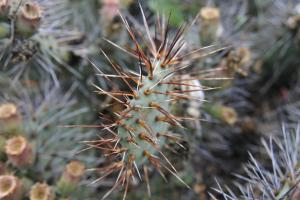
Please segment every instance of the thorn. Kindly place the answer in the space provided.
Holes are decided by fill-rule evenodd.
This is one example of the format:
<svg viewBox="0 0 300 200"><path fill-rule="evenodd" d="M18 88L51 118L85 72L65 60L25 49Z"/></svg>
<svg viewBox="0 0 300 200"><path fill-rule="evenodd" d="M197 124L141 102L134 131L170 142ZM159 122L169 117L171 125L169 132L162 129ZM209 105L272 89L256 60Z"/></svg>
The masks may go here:
<svg viewBox="0 0 300 200"><path fill-rule="evenodd" d="M151 197L151 190L149 180L148 169L146 165L143 166L144 173L144 177L147 187L148 196Z"/></svg>
<svg viewBox="0 0 300 200"><path fill-rule="evenodd" d="M157 146L154 140L144 133L140 133L139 136L140 139L143 140L144 140L152 145L152 146L157 147Z"/></svg>

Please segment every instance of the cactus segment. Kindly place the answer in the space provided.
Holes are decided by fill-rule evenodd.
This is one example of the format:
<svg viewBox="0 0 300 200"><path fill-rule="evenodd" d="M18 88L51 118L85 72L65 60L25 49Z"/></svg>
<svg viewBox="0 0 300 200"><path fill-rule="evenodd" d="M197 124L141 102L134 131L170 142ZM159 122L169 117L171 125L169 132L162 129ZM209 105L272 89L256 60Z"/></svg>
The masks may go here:
<svg viewBox="0 0 300 200"><path fill-rule="evenodd" d="M203 54L204 48L194 50L189 53L183 54L185 47L184 34L191 25L184 25L180 27L173 37L171 36L169 24L165 19L157 22L157 28L154 33L150 31L148 24L141 5L140 6L145 32L145 38L132 28L124 17L120 15L126 29L134 45L134 48L126 49L108 40L109 43L127 53L138 60L139 71L135 72L127 71L113 62L103 50L101 50L104 55L116 74L105 74L99 69L100 75L105 78L108 82L113 83L113 79L117 78L122 80L128 89L123 91L116 89L108 91L95 85L97 93L108 96L116 102L121 104L125 108L119 112L115 112L116 120L108 124L104 123L100 125L109 135L99 137L96 141L87 141L88 149L93 148L99 149L107 159L109 164L94 170L104 175L92 182L95 183L112 174L117 173L118 175L114 185L103 197L104 200L113 190L120 186L124 186L125 190L123 198L125 200L129 185L132 181L136 182L138 176L141 182L143 178L147 184L148 192L150 196L149 176L148 178L150 166L154 167L160 174L165 179L162 168L172 174L182 183L189 187L177 174L176 170L163 152L165 146L168 140L178 143L181 137L176 134L170 133L172 127L182 128L181 122L183 118L172 114L175 106L180 100L188 100L203 101L203 95L196 97L190 94L204 90L192 81L198 79L191 74L185 74L183 79L180 72L187 69L193 60L208 54ZM182 90L184 85L194 89L191 90Z"/></svg>

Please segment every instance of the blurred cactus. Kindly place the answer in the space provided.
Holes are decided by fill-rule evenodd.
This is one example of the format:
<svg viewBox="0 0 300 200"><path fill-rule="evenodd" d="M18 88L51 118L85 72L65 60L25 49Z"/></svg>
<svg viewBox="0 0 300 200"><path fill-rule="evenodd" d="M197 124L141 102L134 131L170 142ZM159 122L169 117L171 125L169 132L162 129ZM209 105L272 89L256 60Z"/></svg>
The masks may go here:
<svg viewBox="0 0 300 200"><path fill-rule="evenodd" d="M1 69L9 75L12 75L17 78L30 75L31 77L40 76L50 76L58 85L56 72L58 71L57 66L62 66L69 71L78 77L80 76L76 71L68 65L71 54L78 54L74 51L78 49L79 45L74 45L72 43L81 39L83 35L73 27L69 28L69 25L63 20L57 24L58 20L56 15L59 10L66 2L65 1L49 2L41 0L37 1L30 0L28 1L22 1L12 0L10 1L1 1L0 34L0 57ZM71 18L67 10L64 10L63 19Z"/></svg>
<svg viewBox="0 0 300 200"><path fill-rule="evenodd" d="M283 126L283 133L282 137L274 138L270 138L269 141L263 140L263 144L269 159L268 162L272 165L269 167L265 167L251 155L249 163L245 168L246 176L236 175L241 179L246 181L246 186L236 183L239 190L239 194L233 193L228 187L228 193L223 190L220 186L216 191L220 192L225 199L263 199L261 200L268 199L298 199L299 167L299 159L300 131L299 125L290 129Z"/></svg>
<svg viewBox="0 0 300 200"><path fill-rule="evenodd" d="M72 159L76 152L80 150L83 145L78 145L78 147L74 148L75 143L91 136L93 132L88 132L83 135L77 135L79 129L68 129L56 126L70 123L75 125L78 119L73 118L87 112L87 108L74 108L76 101L70 99L72 91L74 91L75 86L64 94L59 93L61 89L51 86L51 80L45 80L44 85L27 86L17 82L13 85L0 92L0 102L2 110L2 122L8 121L2 125L21 124L18 128L18 132L11 132L11 134L6 134L6 132L1 132L4 141L2 149L3 158L1 158L6 164L3 166L6 173L15 172L15 176L19 178L23 183L24 192L21 198L27 197L32 184L38 182L46 182L53 186L53 194L61 195L58 189L54 187L60 176L63 171L63 167L67 161ZM93 161L93 152L84 156L78 156L78 159L89 165ZM36 190L35 197L29 197L35 199L44 191L40 191L48 188L42 185L32 188L31 196ZM79 189L65 197L78 196ZM86 192L82 192L81 195L88 196L91 191L87 189ZM42 198L52 200L52 196ZM66 140L75 142L66 144ZM77 185L79 184L77 179Z"/></svg>
<svg viewBox="0 0 300 200"><path fill-rule="evenodd" d="M221 22L221 16L220 11L218 8L212 7L202 7L200 11L200 36L201 44L204 46L210 45L212 44L221 36L223 29Z"/></svg>
<svg viewBox="0 0 300 200"><path fill-rule="evenodd" d="M71 195L76 191L78 183L83 175L85 171L85 167L83 164L83 163L77 161L73 161L68 164L67 164L61 177L58 183L57 184L57 189L62 197L67 197Z"/></svg>
<svg viewBox="0 0 300 200"><path fill-rule="evenodd" d="M54 192L52 188L45 183L35 183L37 184L33 185L30 191L30 200L54 200Z"/></svg>

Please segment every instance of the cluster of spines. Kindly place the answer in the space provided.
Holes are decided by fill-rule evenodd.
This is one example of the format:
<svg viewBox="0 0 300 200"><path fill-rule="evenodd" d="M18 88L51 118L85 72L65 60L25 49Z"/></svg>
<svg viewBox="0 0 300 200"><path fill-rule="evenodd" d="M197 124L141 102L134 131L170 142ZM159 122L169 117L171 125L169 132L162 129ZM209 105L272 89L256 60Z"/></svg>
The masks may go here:
<svg viewBox="0 0 300 200"><path fill-rule="evenodd" d="M183 35L190 28L188 24L181 26L171 40L169 23L162 19L158 18L153 37L151 32L141 5L140 6L145 32L145 36L140 32L132 28L124 17L120 15L131 40L133 41L134 47L126 49L106 39L109 43L127 53L138 60L139 73L127 72L111 60L102 49L101 51L117 74L106 74L96 67L100 73L99 75L103 77L109 82L113 83L113 78L119 78L124 82L129 90L123 91L117 90L107 91L95 85L97 93L107 95L116 102L122 104L124 110L114 113L116 120L110 123L97 126L108 132L109 136L100 137L94 141L86 141L88 146L85 150L93 148L98 149L113 162L104 167L93 169L104 175L92 182L95 183L114 173L118 173L115 183L111 189L104 195L103 199L107 197L113 190L120 186L126 187L123 198L125 200L131 180L135 180L137 175L142 182L142 174L139 169L143 169L144 180L146 181L149 195L150 195L149 176L149 162L166 180L162 169L166 170L172 174L180 181L188 187L178 175L176 170L163 152L163 149L166 144L166 140L170 140L180 145L178 141L182 139L181 135L169 133L170 127L178 127L182 128L181 121L185 119L200 120L192 118L176 116L172 113L173 105L181 100L192 100L203 101L203 96L196 97L189 94L208 89L212 89L200 86L190 81L199 81L199 72L196 73L198 77L186 76L179 73L189 67L193 59L205 56L202 52L205 48L198 49L183 55L183 51L185 46ZM103 115L101 116L106 122L107 118Z"/></svg>

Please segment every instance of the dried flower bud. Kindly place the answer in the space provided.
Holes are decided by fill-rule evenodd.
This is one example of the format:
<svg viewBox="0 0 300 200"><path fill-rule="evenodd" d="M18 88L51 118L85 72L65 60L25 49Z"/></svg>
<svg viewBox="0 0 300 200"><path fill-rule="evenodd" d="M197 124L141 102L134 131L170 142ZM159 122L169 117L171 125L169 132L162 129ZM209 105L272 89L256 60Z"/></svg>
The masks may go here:
<svg viewBox="0 0 300 200"><path fill-rule="evenodd" d="M230 125L234 125L236 123L237 119L237 115L236 111L232 108L224 106L222 106L221 111L221 119L225 122Z"/></svg>
<svg viewBox="0 0 300 200"><path fill-rule="evenodd" d="M17 109L16 105L15 105L11 103L5 103L0 106L0 118L1 120L5 120L10 119L16 115L17 115Z"/></svg>
<svg viewBox="0 0 300 200"><path fill-rule="evenodd" d="M81 180L80 179L84 173L85 172L85 168L84 164L78 161L73 161L66 165L63 175L63 178L68 181L73 183L77 183Z"/></svg>
<svg viewBox="0 0 300 200"><path fill-rule="evenodd" d="M16 26L18 33L26 37L29 37L35 33L39 27L41 23L42 12L40 7L39 4L31 2L29 2L22 6L18 15Z"/></svg>
<svg viewBox="0 0 300 200"><path fill-rule="evenodd" d="M2 175L4 176L0 176L0 199L3 200L19 200L21 199L22 191L22 184L20 180L16 177L11 175Z"/></svg>
<svg viewBox="0 0 300 200"><path fill-rule="evenodd" d="M16 105L12 103L4 103L0 105L0 132L7 134L15 134L22 124L22 118L20 113Z"/></svg>
<svg viewBox="0 0 300 200"><path fill-rule="evenodd" d="M230 51L228 55L221 63L224 67L226 69L225 76L229 76L231 77L235 75L237 73L241 75L246 76L248 75L248 72L245 67L248 67L251 61L251 56L252 58L251 52L248 48L244 47L243 47L238 48L238 49Z"/></svg>
<svg viewBox="0 0 300 200"><path fill-rule="evenodd" d="M5 151L10 161L14 166L19 167L19 168L28 166L32 164L33 162L33 154L32 149L26 138L25 138L21 136L17 136L10 139L6 142Z"/></svg>
<svg viewBox="0 0 300 200"><path fill-rule="evenodd" d="M298 29L296 28L299 26L300 22L300 15L295 15L290 17L289 17L286 22L287 27L292 30Z"/></svg>
<svg viewBox="0 0 300 200"><path fill-rule="evenodd" d="M233 108L221 105L206 105L204 108L205 110L215 118L220 120L230 125L232 125L236 123L238 117L236 112Z"/></svg>
<svg viewBox="0 0 300 200"><path fill-rule="evenodd" d="M55 196L52 188L45 183L37 183L31 187L30 194L30 200L54 200L54 196Z"/></svg>
<svg viewBox="0 0 300 200"><path fill-rule="evenodd" d="M237 49L236 52L238 56L240 59L240 61L241 65L245 65L249 63L251 61L252 55L250 49L245 47L241 47Z"/></svg>
<svg viewBox="0 0 300 200"><path fill-rule="evenodd" d="M208 20L219 20L220 18L220 12L218 8L212 7L203 7L200 11L200 16L203 20L207 21Z"/></svg>
<svg viewBox="0 0 300 200"><path fill-rule="evenodd" d="M84 164L78 161L71 161L65 168L63 174L61 178L57 184L57 188L59 192L63 197L67 197L73 193L76 189L78 183L83 174L84 174L85 168Z"/></svg>
<svg viewBox="0 0 300 200"><path fill-rule="evenodd" d="M218 8L212 7L203 7L200 11L201 24L200 31L200 38L203 45L207 45L213 42L222 34L223 30L223 28L220 22L220 11Z"/></svg>

